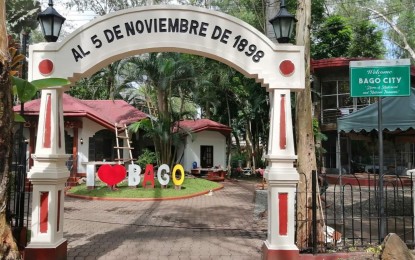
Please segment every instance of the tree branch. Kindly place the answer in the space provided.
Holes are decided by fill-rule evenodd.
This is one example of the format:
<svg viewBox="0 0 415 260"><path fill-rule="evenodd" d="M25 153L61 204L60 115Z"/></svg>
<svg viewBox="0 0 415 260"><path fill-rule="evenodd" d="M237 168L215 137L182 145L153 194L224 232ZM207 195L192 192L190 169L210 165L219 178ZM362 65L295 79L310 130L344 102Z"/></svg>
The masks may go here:
<svg viewBox="0 0 415 260"><path fill-rule="evenodd" d="M415 52L408 43L407 39L405 35L399 28L396 24L395 24L383 14L379 12L378 11L368 7L362 7L376 14L382 18L397 34L401 37L404 44L403 49L404 49L409 52L410 55L413 60L415 61Z"/></svg>

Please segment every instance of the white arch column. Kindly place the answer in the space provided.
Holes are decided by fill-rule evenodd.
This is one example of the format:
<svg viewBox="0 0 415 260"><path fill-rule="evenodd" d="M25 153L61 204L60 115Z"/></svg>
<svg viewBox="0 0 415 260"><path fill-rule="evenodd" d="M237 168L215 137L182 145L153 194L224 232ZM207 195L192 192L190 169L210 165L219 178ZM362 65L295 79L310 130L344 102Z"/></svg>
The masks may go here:
<svg viewBox="0 0 415 260"><path fill-rule="evenodd" d="M291 113L291 107L290 90L269 89L270 101L270 128L268 153L266 157L268 161L268 165L265 173L265 177L268 183L268 228L267 239L264 243L263 248L263 259L299 259L299 251L295 243L295 194L297 185L299 178L297 170L293 167L296 159L294 148L294 143Z"/></svg>
<svg viewBox="0 0 415 260"><path fill-rule="evenodd" d="M270 92L271 100L271 125L266 176L269 184L269 223L268 237L264 244L264 257L279 259L286 255L291 256L298 255L298 250L294 243L294 199L298 175L292 164L295 159L291 118L290 91L303 90L305 83L304 47L286 44L276 45L267 37L250 25L240 20L220 12L189 6L166 6L149 6L125 9L100 17L81 27L61 42L51 43L40 43L30 46L30 57L28 69L29 80L41 79L46 77L65 78L74 83L79 79L90 75L113 61L132 56L150 52L181 52L199 55L218 60L236 69L249 78L253 78ZM64 165L67 156L64 152L61 89L43 91L34 168L30 172L29 177L34 185L32 239L29 248L54 248L59 252L58 248L67 244L61 235L63 197L63 184L69 175ZM44 141L51 139L46 148Z"/></svg>
<svg viewBox="0 0 415 260"><path fill-rule="evenodd" d="M69 176L69 172L66 167L65 163L69 156L65 152L64 128L62 98L63 88L53 88L42 91L35 155L32 156L34 160L34 166L29 170L28 177L33 186L32 207L31 234L31 240L25 251L25 259L67 259L67 241L63 237L64 191L65 183Z"/></svg>

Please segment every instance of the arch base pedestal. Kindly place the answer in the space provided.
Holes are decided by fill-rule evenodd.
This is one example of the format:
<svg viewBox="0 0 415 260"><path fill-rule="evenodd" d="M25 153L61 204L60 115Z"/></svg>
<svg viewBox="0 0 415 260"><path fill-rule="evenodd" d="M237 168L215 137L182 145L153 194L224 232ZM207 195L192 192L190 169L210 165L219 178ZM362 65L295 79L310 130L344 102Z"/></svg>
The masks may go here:
<svg viewBox="0 0 415 260"><path fill-rule="evenodd" d="M38 259L47 260L66 260L67 258L67 240L65 240L55 248L37 247L33 247L29 246L25 248L24 253L24 260L40 260Z"/></svg>
<svg viewBox="0 0 415 260"><path fill-rule="evenodd" d="M270 248L266 240L263 244L262 249L262 260L279 260L283 259L288 260L296 260L300 259L300 257L299 250L291 249L278 249Z"/></svg>

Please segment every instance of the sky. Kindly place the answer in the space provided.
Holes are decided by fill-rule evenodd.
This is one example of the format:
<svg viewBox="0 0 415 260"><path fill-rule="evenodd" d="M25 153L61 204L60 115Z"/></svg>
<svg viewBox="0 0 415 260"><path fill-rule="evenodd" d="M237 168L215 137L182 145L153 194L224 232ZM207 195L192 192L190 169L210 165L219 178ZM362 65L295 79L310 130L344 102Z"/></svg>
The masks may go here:
<svg viewBox="0 0 415 260"><path fill-rule="evenodd" d="M61 34L63 34L63 36L67 35L83 25L87 23L93 19L97 16L94 12L90 11L82 12L77 11L75 7L71 10L67 10L66 3L70 2L70 0L53 0L53 6L59 14L66 18L65 22L62 28ZM49 0L36 0L40 2L42 11L48 7ZM179 4L175 1L171 1L171 4ZM148 0L150 5L152 1Z"/></svg>
<svg viewBox="0 0 415 260"><path fill-rule="evenodd" d="M92 12L79 12L74 9L75 10L68 10L65 5L68 1L69 0L54 0L53 2L53 6L59 14L60 14L67 19L66 20L64 24L62 29L65 33L69 33L75 30L84 24L95 18L97 16ZM49 0L40 0L42 11L46 9L48 6Z"/></svg>

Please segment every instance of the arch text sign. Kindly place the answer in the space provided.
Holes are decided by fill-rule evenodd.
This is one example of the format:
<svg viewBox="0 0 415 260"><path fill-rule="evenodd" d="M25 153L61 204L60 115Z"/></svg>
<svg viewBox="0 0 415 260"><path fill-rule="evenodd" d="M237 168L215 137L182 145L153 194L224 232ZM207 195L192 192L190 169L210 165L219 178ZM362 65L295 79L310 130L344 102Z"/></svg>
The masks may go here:
<svg viewBox="0 0 415 260"><path fill-rule="evenodd" d="M248 77L255 78L266 87L272 88L297 89L302 89L304 85L304 78L303 47L288 45L276 45L261 33L251 26L235 18L222 13L201 8L185 6L150 6L128 9L107 15L96 19L78 29L62 42L56 43L42 43L31 46L30 51L31 60L29 71L30 80L48 77L57 77L68 78L73 82L82 77L88 76L109 63L130 56L150 52L183 52L208 57L224 63L238 70Z"/></svg>

